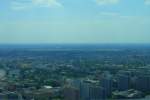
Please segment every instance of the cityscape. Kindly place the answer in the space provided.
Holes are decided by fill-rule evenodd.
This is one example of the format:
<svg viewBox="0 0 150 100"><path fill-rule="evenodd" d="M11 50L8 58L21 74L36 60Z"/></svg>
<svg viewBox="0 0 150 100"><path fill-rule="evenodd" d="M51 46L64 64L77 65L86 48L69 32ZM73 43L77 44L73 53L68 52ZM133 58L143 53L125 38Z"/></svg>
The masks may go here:
<svg viewBox="0 0 150 100"><path fill-rule="evenodd" d="M0 0L0 100L150 100L150 0Z"/></svg>
<svg viewBox="0 0 150 100"><path fill-rule="evenodd" d="M121 44L94 44L90 45L84 44L81 45L77 44L65 44L63 45L59 44L53 45L55 44L51 45L1 45L0 50L0 100L118 100L122 99L139 100L149 100L150 90L150 46L145 44L146 45L138 45L134 44L130 45L125 44L119 45Z"/></svg>

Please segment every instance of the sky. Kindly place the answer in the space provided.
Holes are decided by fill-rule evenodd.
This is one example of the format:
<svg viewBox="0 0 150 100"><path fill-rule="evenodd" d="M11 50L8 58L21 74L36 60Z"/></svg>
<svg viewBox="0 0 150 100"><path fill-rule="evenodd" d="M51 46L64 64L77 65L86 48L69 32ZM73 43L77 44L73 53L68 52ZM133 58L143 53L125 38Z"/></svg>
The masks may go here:
<svg viewBox="0 0 150 100"><path fill-rule="evenodd" d="M0 43L150 43L150 0L2 0L0 3Z"/></svg>

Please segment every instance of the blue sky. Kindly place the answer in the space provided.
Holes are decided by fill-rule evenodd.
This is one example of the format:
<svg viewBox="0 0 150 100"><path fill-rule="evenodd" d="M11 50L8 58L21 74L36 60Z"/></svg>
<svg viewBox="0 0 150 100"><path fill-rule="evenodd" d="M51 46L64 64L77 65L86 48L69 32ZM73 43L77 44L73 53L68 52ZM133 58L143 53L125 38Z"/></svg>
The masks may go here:
<svg viewBox="0 0 150 100"><path fill-rule="evenodd" d="M150 0L3 0L0 4L0 43L150 43Z"/></svg>

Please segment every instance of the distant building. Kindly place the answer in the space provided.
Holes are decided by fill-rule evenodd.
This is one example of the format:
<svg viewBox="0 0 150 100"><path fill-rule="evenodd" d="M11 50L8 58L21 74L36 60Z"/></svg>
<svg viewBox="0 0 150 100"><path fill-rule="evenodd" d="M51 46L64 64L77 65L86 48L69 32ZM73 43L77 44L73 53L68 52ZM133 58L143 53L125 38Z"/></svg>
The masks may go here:
<svg viewBox="0 0 150 100"><path fill-rule="evenodd" d="M22 100L22 96L19 94L15 92L2 92L4 93L0 93L0 100Z"/></svg>
<svg viewBox="0 0 150 100"><path fill-rule="evenodd" d="M112 93L113 95L113 99L134 99L143 98L144 96L144 94L142 92L132 89L124 91L116 91Z"/></svg>
<svg viewBox="0 0 150 100"><path fill-rule="evenodd" d="M81 100L100 100L106 98L106 92L104 88L98 85L96 85L89 83L82 83L82 86L80 91L81 93Z"/></svg>
<svg viewBox="0 0 150 100"><path fill-rule="evenodd" d="M72 83L70 83L71 85L72 86L78 89L79 91L80 100L100 100L106 98L106 96L105 89L99 85L98 86L97 81L91 80L80 80L78 79L76 80L77 79L69 81Z"/></svg>
<svg viewBox="0 0 150 100"><path fill-rule="evenodd" d="M7 72L3 69L0 69L0 80L3 80L1 79L5 78Z"/></svg>
<svg viewBox="0 0 150 100"><path fill-rule="evenodd" d="M18 78L20 74L20 70L18 69L13 69L15 70L10 70L8 73L8 77L13 78Z"/></svg>
<svg viewBox="0 0 150 100"><path fill-rule="evenodd" d="M79 90L76 88L70 86L66 86L65 88L64 86L63 93L64 100L80 100L79 97Z"/></svg>
<svg viewBox="0 0 150 100"><path fill-rule="evenodd" d="M90 94L89 98L90 96L89 100L98 100L105 99L106 98L106 94L105 89L99 86L91 86L89 92L89 96Z"/></svg>
<svg viewBox="0 0 150 100"><path fill-rule="evenodd" d="M112 92L113 87L113 83L112 76L109 72L105 72L102 76L101 80L100 81L100 85L104 88L105 92L105 97L110 97Z"/></svg>
<svg viewBox="0 0 150 100"><path fill-rule="evenodd" d="M139 75L135 81L135 88L140 91L146 92L150 91L150 76L148 76L140 75L140 77Z"/></svg>
<svg viewBox="0 0 150 100"><path fill-rule="evenodd" d="M127 71L120 71L119 73L118 71L117 78L117 89L120 91L124 91L130 89L131 85L131 72Z"/></svg>
<svg viewBox="0 0 150 100"><path fill-rule="evenodd" d="M144 68L136 71L135 71L133 75L134 75L132 82L134 87L134 89L145 92L149 92L150 90L150 74L149 70L145 70Z"/></svg>
<svg viewBox="0 0 150 100"><path fill-rule="evenodd" d="M129 89L130 87L130 77L125 75L117 75L117 89L120 91L124 91Z"/></svg>
<svg viewBox="0 0 150 100"><path fill-rule="evenodd" d="M60 96L60 88L51 88L46 86L46 88L44 85L44 87L37 90L28 89L24 89L22 95L23 93L23 99L28 100L33 100L31 99L35 100L33 99L38 100L50 100L54 97Z"/></svg>

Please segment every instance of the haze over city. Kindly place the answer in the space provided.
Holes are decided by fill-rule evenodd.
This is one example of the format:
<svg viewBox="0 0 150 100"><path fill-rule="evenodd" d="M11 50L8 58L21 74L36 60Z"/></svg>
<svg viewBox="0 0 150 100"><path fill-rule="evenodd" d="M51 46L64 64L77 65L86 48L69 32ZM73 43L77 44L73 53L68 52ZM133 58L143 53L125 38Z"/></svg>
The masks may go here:
<svg viewBox="0 0 150 100"><path fill-rule="evenodd" d="M149 30L150 22L150 0L3 0L0 4L0 43L30 43L150 43L150 28Z"/></svg>

